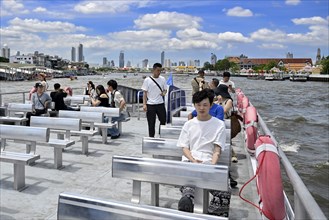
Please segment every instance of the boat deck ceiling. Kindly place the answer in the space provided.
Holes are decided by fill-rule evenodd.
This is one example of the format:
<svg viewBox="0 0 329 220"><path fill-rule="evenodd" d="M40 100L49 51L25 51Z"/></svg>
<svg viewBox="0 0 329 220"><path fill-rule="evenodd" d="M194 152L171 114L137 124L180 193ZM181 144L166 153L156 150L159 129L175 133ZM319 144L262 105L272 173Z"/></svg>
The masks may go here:
<svg viewBox="0 0 329 220"><path fill-rule="evenodd" d="M1 205L0 215L1 219L57 219L57 211L58 195L62 192L70 192L82 194L105 199L112 199L126 202L130 202L132 189L132 181L123 179L111 178L112 155L137 156L147 156L141 154L142 150L142 138L148 134L146 118L137 119L137 117L132 117L130 121L123 124L123 133L120 138L113 140L109 138L108 144L102 144L102 137L98 135L91 138L89 145L89 155L86 156L81 153L81 143L78 136L72 136L76 144L66 149L63 153L63 161L64 169L58 170L53 168L53 148L42 146L37 146L37 152L41 157L34 166L26 166L26 184L28 188L21 192L13 190L13 165L9 163L1 163L0 174L1 178L0 191L1 195L0 199ZM233 176L237 177L238 184L237 188L232 189L232 195L230 213L230 219L261 219L258 211L253 207L238 197L239 190L245 182L251 178L253 174L246 150L242 147L244 138L242 133L233 140L233 146L238 155L239 161L237 164L232 163L232 167L234 172ZM160 206L176 209L180 198L180 194L179 189L172 186L160 186ZM255 180L250 185L245 188L243 195L254 203L258 205L258 196L255 189ZM142 204L150 204L150 184L142 183ZM8 141L6 150L10 151L25 152L25 145L11 142Z"/></svg>

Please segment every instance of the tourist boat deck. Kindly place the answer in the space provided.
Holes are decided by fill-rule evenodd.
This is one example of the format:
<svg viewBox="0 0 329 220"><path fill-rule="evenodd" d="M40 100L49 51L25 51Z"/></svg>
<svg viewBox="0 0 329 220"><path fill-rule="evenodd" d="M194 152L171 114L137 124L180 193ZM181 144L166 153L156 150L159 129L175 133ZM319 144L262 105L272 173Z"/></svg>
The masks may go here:
<svg viewBox="0 0 329 220"><path fill-rule="evenodd" d="M148 135L147 122L144 112L135 113L131 115L131 120L123 124L123 133L119 139L109 139L108 143L102 144L102 136L96 135L89 139L89 154L84 156L81 152L81 143L78 136L72 136L76 144L65 149L63 153L63 169L53 169L53 149L45 146L37 146L37 153L42 157L32 166L26 166L26 182L27 188L20 192L13 189L13 179L12 164L1 163L1 189L1 206L0 215L1 219L57 219L58 194L65 192L75 193L94 197L106 200L114 200L126 202L130 202L132 191L132 181L112 177L112 159L114 155L146 157L151 156L142 154L142 138ZM245 135L243 130L239 135L233 139L232 144L238 156L238 163L232 163L233 176L237 178L238 186L232 189L232 195L230 208L229 219L262 219L258 209L242 200L239 196L239 191L245 183L253 177L256 164L255 158L251 157L244 146ZM291 205L286 203L287 219L294 219L303 216L311 216L311 219L315 219L319 216L324 217L323 213L319 209L308 191L297 189L295 200L295 216L291 212ZM181 195L177 187L160 185L160 207L176 209ZM253 203L258 205L259 199L255 181L251 181L241 194ZM149 183L142 183L142 195L141 204L150 204L151 187ZM19 152L25 151L25 144L7 141L6 149ZM288 175L295 185L304 188L297 174L291 171ZM282 150L280 154L286 169L290 167ZM269 132L260 118L260 123L263 127L265 134ZM305 207L305 201L309 202L309 207Z"/></svg>

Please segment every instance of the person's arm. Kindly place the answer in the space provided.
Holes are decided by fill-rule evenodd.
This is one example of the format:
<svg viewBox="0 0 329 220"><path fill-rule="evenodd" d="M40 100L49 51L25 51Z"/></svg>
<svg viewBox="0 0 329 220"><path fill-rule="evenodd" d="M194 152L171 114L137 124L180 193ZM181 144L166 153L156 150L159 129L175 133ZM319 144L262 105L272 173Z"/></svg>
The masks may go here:
<svg viewBox="0 0 329 220"><path fill-rule="evenodd" d="M235 93L235 88L232 87L232 85L229 85L228 88L232 93Z"/></svg>
<svg viewBox="0 0 329 220"><path fill-rule="evenodd" d="M202 161L200 160L195 159L192 155L190 149L187 147L186 147L181 148L183 149L183 153L186 158L190 161L194 163L202 163Z"/></svg>
<svg viewBox="0 0 329 220"><path fill-rule="evenodd" d="M126 104L125 100L122 98L120 102L120 105L119 108L121 112L124 108Z"/></svg>
<svg viewBox="0 0 329 220"><path fill-rule="evenodd" d="M230 98L226 103L224 109L224 113L230 112L229 111L233 106L232 100Z"/></svg>
<svg viewBox="0 0 329 220"><path fill-rule="evenodd" d="M91 102L92 106L98 106L100 104L100 100L96 99L93 97L91 97Z"/></svg>
<svg viewBox="0 0 329 220"><path fill-rule="evenodd" d="M221 153L221 147L219 145L215 144L214 146L214 150L212 158L212 160L211 164L215 165L215 163L216 165L220 157Z"/></svg>
<svg viewBox="0 0 329 220"><path fill-rule="evenodd" d="M147 91L144 90L143 93L143 109L146 113L147 109L147 104L146 106L147 100Z"/></svg>
<svg viewBox="0 0 329 220"><path fill-rule="evenodd" d="M193 118L192 113L189 113L188 116L188 120L191 120Z"/></svg>

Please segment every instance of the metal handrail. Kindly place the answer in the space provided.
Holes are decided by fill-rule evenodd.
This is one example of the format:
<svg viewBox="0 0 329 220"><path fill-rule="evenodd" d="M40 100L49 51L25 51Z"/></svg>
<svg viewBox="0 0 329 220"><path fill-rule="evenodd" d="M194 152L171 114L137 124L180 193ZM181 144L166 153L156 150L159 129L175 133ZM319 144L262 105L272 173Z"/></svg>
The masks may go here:
<svg viewBox="0 0 329 220"><path fill-rule="evenodd" d="M281 164L282 164L293 187L294 193L294 211L295 219L312 219L316 220L321 219L327 219L319 206L316 202L311 194L290 162L274 137L270 131L260 115L258 113L258 124L263 131L265 135L269 135L275 144L278 148L278 150L281 160Z"/></svg>

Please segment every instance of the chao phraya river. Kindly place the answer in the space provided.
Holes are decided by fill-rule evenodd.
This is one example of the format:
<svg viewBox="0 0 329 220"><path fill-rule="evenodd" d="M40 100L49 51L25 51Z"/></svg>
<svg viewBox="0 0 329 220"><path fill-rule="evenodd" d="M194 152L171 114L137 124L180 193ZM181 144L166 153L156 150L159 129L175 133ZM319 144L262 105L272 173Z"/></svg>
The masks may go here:
<svg viewBox="0 0 329 220"><path fill-rule="evenodd" d="M324 212L327 217L329 217L329 163L328 159L329 149L329 85L325 82L292 82L288 80L284 81L249 80L243 77L232 77L231 79L235 82L236 87L240 87L260 113L285 153ZM113 73L105 76L79 76L77 80L72 81L66 78L48 80L50 91L53 87L53 84L58 82L64 87L69 86L73 88L82 88L79 90L74 89L73 94L82 94L84 88L89 80L92 80L96 86L100 84L106 86L107 81L111 79L117 80L119 84L136 88L140 88L143 81L142 74L135 75L131 74L124 78L122 74L117 74ZM30 81L8 82L0 81L0 92L29 91L36 82ZM174 85L181 88L190 89L190 82L193 76L181 75L174 75ZM21 102L22 96L7 95L3 97L3 103L14 101ZM205 80L209 81L214 76L207 76ZM162 75L167 78L169 75Z"/></svg>

